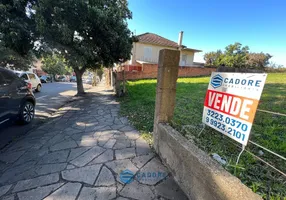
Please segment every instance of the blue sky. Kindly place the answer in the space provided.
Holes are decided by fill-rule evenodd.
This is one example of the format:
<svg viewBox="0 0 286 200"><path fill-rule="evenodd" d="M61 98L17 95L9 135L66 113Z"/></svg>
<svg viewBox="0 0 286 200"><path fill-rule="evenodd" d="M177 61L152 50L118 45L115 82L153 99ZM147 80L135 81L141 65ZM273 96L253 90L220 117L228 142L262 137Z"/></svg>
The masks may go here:
<svg viewBox="0 0 286 200"><path fill-rule="evenodd" d="M201 49L204 53L196 54L195 61L202 61L205 52L214 51L218 49L222 49L230 43L239 42L250 47L250 51L255 52L263 52L273 55L271 61L286 66L286 0L240 0L236 1L228 0L137 0L129 0L129 8L133 13L133 19L127 22L130 30L139 34L147 32L155 33L176 42L178 41L178 34L180 30L184 31L183 44L190 48Z"/></svg>

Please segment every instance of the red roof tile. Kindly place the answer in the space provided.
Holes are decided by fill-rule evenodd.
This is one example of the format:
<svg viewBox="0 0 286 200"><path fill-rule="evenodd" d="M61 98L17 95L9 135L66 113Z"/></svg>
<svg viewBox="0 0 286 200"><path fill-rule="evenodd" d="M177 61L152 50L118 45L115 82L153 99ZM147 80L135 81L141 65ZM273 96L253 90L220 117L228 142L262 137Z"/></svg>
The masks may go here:
<svg viewBox="0 0 286 200"><path fill-rule="evenodd" d="M142 34L137 36L138 42L153 44L158 45L165 46L169 47L178 48L179 46L176 42L172 41L158 35L151 33L147 33L149 32Z"/></svg>

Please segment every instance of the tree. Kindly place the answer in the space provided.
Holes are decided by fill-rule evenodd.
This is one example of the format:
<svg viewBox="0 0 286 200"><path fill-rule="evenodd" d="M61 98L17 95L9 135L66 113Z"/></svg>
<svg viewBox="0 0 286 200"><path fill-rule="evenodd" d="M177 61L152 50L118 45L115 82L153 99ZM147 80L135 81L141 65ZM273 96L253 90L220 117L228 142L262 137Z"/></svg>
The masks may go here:
<svg viewBox="0 0 286 200"><path fill-rule="evenodd" d="M249 52L249 47L247 46L242 47L242 45L241 44L236 42L235 44L228 45L225 49L223 58L222 59L221 63L225 65L226 66L238 68L245 68L246 66L247 57Z"/></svg>
<svg viewBox="0 0 286 200"><path fill-rule="evenodd" d="M53 55L47 55L43 58L42 63L42 70L49 74L53 75L54 79L55 79L55 75L62 75L67 73L67 69L68 67L65 62L64 58L62 56L55 54L51 54Z"/></svg>
<svg viewBox="0 0 286 200"><path fill-rule="evenodd" d="M7 0L1 0L0 5L0 56L0 64L5 66L7 65L11 65L15 68L22 69L26 70L32 62L34 57L32 53L32 49L34 48L34 43L36 40L35 27L34 13L32 9L34 4L35 6L36 0L19 0L15 1Z"/></svg>
<svg viewBox="0 0 286 200"><path fill-rule="evenodd" d="M249 47L247 46L241 47L243 46L239 43L235 43L230 45L228 45L223 53L220 49L216 52L211 52L207 53L204 55L204 59L206 62L206 66L214 66L212 67L225 66L239 68L264 69L263 68L267 66L271 57L269 54L261 53L250 53L249 51Z"/></svg>
<svg viewBox="0 0 286 200"><path fill-rule="evenodd" d="M247 64L250 68L263 69L268 65L270 64L269 61L269 60L272 56L268 54L265 54L261 52L262 53L250 53L248 56Z"/></svg>
<svg viewBox="0 0 286 200"><path fill-rule="evenodd" d="M207 66L219 66L221 62L222 58L222 51L220 50L215 51L217 52L211 52L207 53L204 55L204 59L206 63L204 64Z"/></svg>
<svg viewBox="0 0 286 200"><path fill-rule="evenodd" d="M131 13L127 6L127 0L84 0L86 1L72 0L67 1L65 0L46 0L44 1L39 1L38 5L35 7L36 13L37 30L39 31L44 41L53 49L57 49L65 59L69 66L73 68L76 74L78 95L83 94L84 90L82 82L82 76L86 69L98 69L102 64L105 66L110 66L118 62L123 62L129 59L132 47L132 39L130 30L128 29L126 19L131 19Z"/></svg>

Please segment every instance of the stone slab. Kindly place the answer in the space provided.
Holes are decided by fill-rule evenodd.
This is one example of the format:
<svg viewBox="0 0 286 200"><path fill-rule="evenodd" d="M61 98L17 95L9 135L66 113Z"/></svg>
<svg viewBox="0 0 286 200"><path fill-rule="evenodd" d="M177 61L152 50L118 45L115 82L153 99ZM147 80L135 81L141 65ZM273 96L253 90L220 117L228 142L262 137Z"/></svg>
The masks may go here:
<svg viewBox="0 0 286 200"><path fill-rule="evenodd" d="M4 195L8 192L12 185L7 185L0 187L0 197Z"/></svg>
<svg viewBox="0 0 286 200"><path fill-rule="evenodd" d="M140 133L136 130L132 130L130 131L126 131L125 134L130 140L135 140L139 138L140 137Z"/></svg>
<svg viewBox="0 0 286 200"><path fill-rule="evenodd" d="M115 146L116 140L117 139L110 139L106 142L108 143L105 143L104 148L113 148L114 144Z"/></svg>
<svg viewBox="0 0 286 200"><path fill-rule="evenodd" d="M117 188L117 193L118 193L122 190L124 185L119 182L116 182Z"/></svg>
<svg viewBox="0 0 286 200"><path fill-rule="evenodd" d="M68 129L64 129L63 134L68 135L72 135L76 133L80 133L81 131L76 129L70 128L66 128Z"/></svg>
<svg viewBox="0 0 286 200"><path fill-rule="evenodd" d="M43 200L75 200L80 190L81 186L81 184L79 183L67 183L47 197Z"/></svg>
<svg viewBox="0 0 286 200"><path fill-rule="evenodd" d="M154 158L149 162L146 165L140 169L140 177L136 177L140 183L144 184L153 185L166 178L168 174L168 170L167 169L161 162L158 158Z"/></svg>
<svg viewBox="0 0 286 200"><path fill-rule="evenodd" d="M131 131L134 130L134 127L130 126L126 125L128 126L125 126L119 129L121 131L125 131L123 132L127 131Z"/></svg>
<svg viewBox="0 0 286 200"><path fill-rule="evenodd" d="M64 141L56 144L50 147L50 150L53 151L57 151L65 149L69 149L77 147L77 146L76 142L72 140L67 140L69 141Z"/></svg>
<svg viewBox="0 0 286 200"><path fill-rule="evenodd" d="M122 159L131 158L136 156L135 152L135 148L124 148L126 149L115 150L115 155L117 160Z"/></svg>
<svg viewBox="0 0 286 200"><path fill-rule="evenodd" d="M110 186L115 184L115 180L113 175L112 173L107 167L103 166L97 180L95 184L95 186Z"/></svg>
<svg viewBox="0 0 286 200"><path fill-rule="evenodd" d="M41 162L40 160L38 164L47 164L58 163L62 163L67 161L67 159L69 152L68 150L63 150L61 151L53 152L45 155L43 156Z"/></svg>
<svg viewBox="0 0 286 200"><path fill-rule="evenodd" d="M17 192L29 189L34 188L45 185L47 185L58 182L59 180L59 175L57 174L49 174L49 175L37 177L37 178L27 180L19 181L16 185L13 190L13 192Z"/></svg>
<svg viewBox="0 0 286 200"><path fill-rule="evenodd" d="M137 156L144 155L148 154L152 152L148 143L142 138L138 138L136 141L136 152Z"/></svg>
<svg viewBox="0 0 286 200"><path fill-rule="evenodd" d="M123 197L120 197L116 198L116 200L130 200L128 199Z"/></svg>
<svg viewBox="0 0 286 200"><path fill-rule="evenodd" d="M139 168L140 168L144 165L155 156L154 153L151 153L147 155L138 156L132 159L132 162Z"/></svg>
<svg viewBox="0 0 286 200"><path fill-rule="evenodd" d="M0 154L0 161L1 161L5 163L13 163L21 156L26 152L24 151L19 151L15 152L4 152Z"/></svg>
<svg viewBox="0 0 286 200"><path fill-rule="evenodd" d="M14 194L12 195L6 196L1 199L2 200L15 200L15 198Z"/></svg>
<svg viewBox="0 0 286 200"><path fill-rule="evenodd" d="M45 143L44 147L49 147L59 142L63 141L64 137L64 135L62 134L58 134L53 137L48 141L46 142L48 143Z"/></svg>
<svg viewBox="0 0 286 200"><path fill-rule="evenodd" d="M41 160L41 159L44 155L48 154L48 148L44 148L46 149L35 150L33 151L29 151L24 154L13 164L18 165L19 165L29 161L37 161Z"/></svg>
<svg viewBox="0 0 286 200"><path fill-rule="evenodd" d="M154 195L152 191L149 186L139 184L137 181L134 181L129 184L126 184L124 188L121 190L120 195L124 197L127 197L140 200L141 199L148 200L152 200L154 197Z"/></svg>
<svg viewBox="0 0 286 200"><path fill-rule="evenodd" d="M11 167L3 173L0 179L0 185L3 185L13 183L18 181L21 180L34 178L37 174L35 172L35 161L30 161L15 167Z"/></svg>
<svg viewBox="0 0 286 200"><path fill-rule="evenodd" d="M92 161L87 165L90 165L102 163L109 161L112 161L114 156L114 154L113 150L107 149L109 150L107 150L99 156L97 157Z"/></svg>
<svg viewBox="0 0 286 200"><path fill-rule="evenodd" d="M89 166L78 168L67 170L61 172L63 179L70 181L74 181L86 183L92 185L93 185L98 175L101 165L92 165L90 166Z"/></svg>
<svg viewBox="0 0 286 200"><path fill-rule="evenodd" d="M135 174L138 170L138 168L128 159L124 159L126 160L120 160L112 161L105 164L116 173L116 180L121 183L123 182L120 179L120 173L125 170L129 170Z"/></svg>
<svg viewBox="0 0 286 200"><path fill-rule="evenodd" d="M76 166L70 164L68 165L67 165L66 169L74 169L75 167Z"/></svg>
<svg viewBox="0 0 286 200"><path fill-rule="evenodd" d="M122 149L131 147L131 142L130 140L125 138L125 136L120 136L120 138L115 138L117 139L116 143L113 148L114 149Z"/></svg>
<svg viewBox="0 0 286 200"><path fill-rule="evenodd" d="M91 135L89 136L82 136L79 140L78 138L77 142L79 146L88 147L96 146L97 144L97 139L95 138Z"/></svg>
<svg viewBox="0 0 286 200"><path fill-rule="evenodd" d="M76 158L70 162L72 164L78 167L82 167L89 163L91 161L96 157L101 154L101 153L105 151L106 150L100 147L96 146L92 148L81 155L80 157Z"/></svg>
<svg viewBox="0 0 286 200"><path fill-rule="evenodd" d="M78 147L80 148L71 149L69 156L67 160L68 161L70 161L76 158L91 148L89 147Z"/></svg>
<svg viewBox="0 0 286 200"><path fill-rule="evenodd" d="M53 173L61 171L65 169L67 165L67 163L61 163L57 164L52 164L40 165L35 168L35 172L39 175L41 175Z"/></svg>
<svg viewBox="0 0 286 200"><path fill-rule="evenodd" d="M84 187L81 191L80 195L78 199L79 200L110 200L115 198L116 196L116 187L100 187L94 188Z"/></svg>
<svg viewBox="0 0 286 200"><path fill-rule="evenodd" d="M23 192L21 192L17 193L18 199L21 200L41 200L49 194L63 185L65 183L56 183L51 185L39 187L35 189Z"/></svg>

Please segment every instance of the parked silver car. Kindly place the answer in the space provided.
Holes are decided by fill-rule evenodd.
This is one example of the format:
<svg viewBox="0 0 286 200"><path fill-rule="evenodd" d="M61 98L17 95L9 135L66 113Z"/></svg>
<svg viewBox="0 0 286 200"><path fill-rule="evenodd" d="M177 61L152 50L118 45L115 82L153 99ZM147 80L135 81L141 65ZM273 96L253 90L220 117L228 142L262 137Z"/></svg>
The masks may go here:
<svg viewBox="0 0 286 200"><path fill-rule="evenodd" d="M67 77L65 76L59 76L57 79L58 82L66 82L67 81Z"/></svg>
<svg viewBox="0 0 286 200"><path fill-rule="evenodd" d="M40 92L42 88L42 84L40 78L35 74L31 72L15 71L14 72L15 74L23 80L29 83L31 83L32 87L33 90L37 92Z"/></svg>
<svg viewBox="0 0 286 200"><path fill-rule="evenodd" d="M84 78L83 83L88 84L92 84L93 80L91 77L89 77L85 79Z"/></svg>

